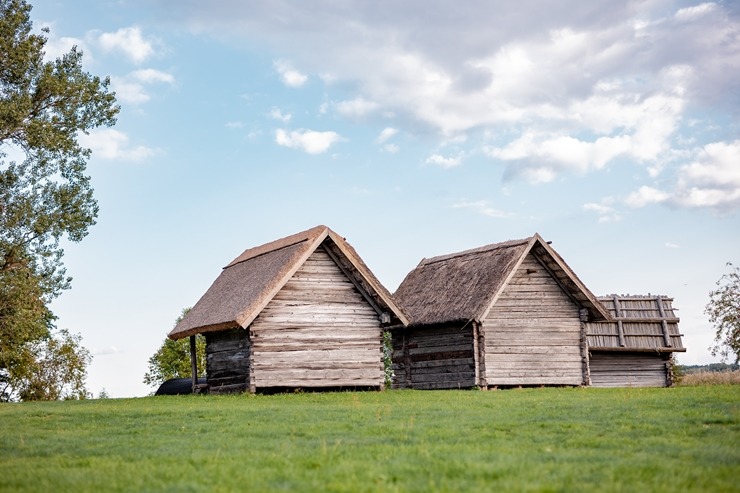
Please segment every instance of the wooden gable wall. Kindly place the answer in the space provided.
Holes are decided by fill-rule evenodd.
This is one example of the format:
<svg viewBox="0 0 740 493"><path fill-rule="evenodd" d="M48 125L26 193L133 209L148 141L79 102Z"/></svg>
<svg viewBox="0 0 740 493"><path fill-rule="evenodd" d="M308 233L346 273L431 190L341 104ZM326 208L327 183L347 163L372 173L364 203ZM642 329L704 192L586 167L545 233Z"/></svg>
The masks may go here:
<svg viewBox="0 0 740 493"><path fill-rule="evenodd" d="M250 390L272 387L382 387L384 378L382 361L380 320L378 314L322 247L319 247L268 304L250 326L251 351Z"/></svg>
<svg viewBox="0 0 740 493"><path fill-rule="evenodd" d="M583 333L579 315L579 308L567 295L546 268L529 252L483 322L482 327L484 346L485 383L489 386L532 385L580 385L584 383L584 374Z"/></svg>

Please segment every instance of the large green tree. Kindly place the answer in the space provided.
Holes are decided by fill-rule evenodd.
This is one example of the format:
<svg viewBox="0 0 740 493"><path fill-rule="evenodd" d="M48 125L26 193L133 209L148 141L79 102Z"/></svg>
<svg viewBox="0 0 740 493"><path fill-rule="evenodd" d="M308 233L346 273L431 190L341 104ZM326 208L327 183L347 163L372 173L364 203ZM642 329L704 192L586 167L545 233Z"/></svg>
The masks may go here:
<svg viewBox="0 0 740 493"><path fill-rule="evenodd" d="M710 300L705 309L705 313L709 316L709 320L715 327L715 336L714 343L710 350L713 355L720 355L723 362L732 357L737 365L740 361L740 269L729 262L726 266L730 267L730 272L723 275L716 283L718 288L710 293Z"/></svg>
<svg viewBox="0 0 740 493"><path fill-rule="evenodd" d="M176 341L166 337L156 352L150 358L148 362L148 369L143 380L145 384L152 386L158 386L166 380L174 378L190 378L192 374L192 366L190 356L190 347L189 338L183 338ZM199 333L196 337L196 362L199 376L204 376L206 364L205 338ZM190 308L185 308L176 320L175 325L187 314Z"/></svg>
<svg viewBox="0 0 740 493"><path fill-rule="evenodd" d="M94 76L82 70L82 53L75 48L55 60L45 60L46 30L32 35L31 6L23 0L0 0L0 384L16 381L15 375L25 374L36 361L28 347L50 339L55 317L49 309L50 301L71 285L62 262L61 240L80 241L95 222L99 210L85 168L91 152L78 144L78 135L97 127L114 125L118 110L114 93L109 91L109 80Z"/></svg>

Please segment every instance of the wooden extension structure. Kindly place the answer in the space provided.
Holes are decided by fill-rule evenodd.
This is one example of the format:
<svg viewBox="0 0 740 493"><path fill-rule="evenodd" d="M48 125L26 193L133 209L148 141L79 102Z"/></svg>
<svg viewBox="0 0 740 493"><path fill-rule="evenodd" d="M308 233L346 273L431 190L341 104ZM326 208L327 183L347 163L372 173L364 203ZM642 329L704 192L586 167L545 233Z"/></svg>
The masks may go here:
<svg viewBox="0 0 740 493"><path fill-rule="evenodd" d="M213 393L294 389L383 388L382 330L407 323L409 319L349 244L325 225L317 227L247 250L226 266L210 288L168 335L174 340L202 333L206 339L206 391Z"/></svg>
<svg viewBox="0 0 740 493"><path fill-rule="evenodd" d="M598 298L600 302L608 309L612 317L612 322L587 322L587 337L589 349L590 382L594 387L621 387L668 386L672 385L673 363L673 352L685 352L678 326L679 319L675 314L675 309L672 305L673 300L665 296L649 295L645 296L612 295Z"/></svg>
<svg viewBox="0 0 740 493"><path fill-rule="evenodd" d="M394 388L438 389L479 387L486 388L551 385L587 385L589 381L587 336L587 322L612 322L612 316L547 242L536 234L529 238L490 245L475 249L423 260L403 281L394 295L411 319L409 327L396 327L392 329Z"/></svg>

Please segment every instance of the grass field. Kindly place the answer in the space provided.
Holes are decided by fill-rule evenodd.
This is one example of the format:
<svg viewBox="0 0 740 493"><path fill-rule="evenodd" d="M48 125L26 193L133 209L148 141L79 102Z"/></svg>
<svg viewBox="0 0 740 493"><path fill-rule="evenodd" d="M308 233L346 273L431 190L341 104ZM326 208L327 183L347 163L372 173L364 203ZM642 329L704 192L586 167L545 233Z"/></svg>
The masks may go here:
<svg viewBox="0 0 740 493"><path fill-rule="evenodd" d="M489 491L740 491L740 386L720 385L655 389L531 389L500 391L402 391L254 396L181 396L0 405L0 491Z"/></svg>

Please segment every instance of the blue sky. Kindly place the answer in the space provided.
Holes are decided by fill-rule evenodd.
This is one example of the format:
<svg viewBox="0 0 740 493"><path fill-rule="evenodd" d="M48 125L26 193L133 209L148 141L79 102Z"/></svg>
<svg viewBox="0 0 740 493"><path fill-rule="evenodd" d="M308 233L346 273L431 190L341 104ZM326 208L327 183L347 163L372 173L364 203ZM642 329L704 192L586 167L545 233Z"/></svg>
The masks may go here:
<svg viewBox="0 0 740 493"><path fill-rule="evenodd" d="M47 56L59 55L75 44L84 51L84 68L97 75L109 75L122 108L117 125L80 138L94 152L88 167L100 206L98 223L81 243L65 245L65 262L74 285L52 305L60 326L79 333L94 355L87 382L95 395L103 388L116 397L145 395L152 390L141 383L147 364L183 307L193 305L228 262L247 248L323 223L345 236L391 292L422 258L541 233L595 294L666 294L675 298L688 351L678 356L681 364L709 363L712 331L702 311L727 262L740 263L740 9L733 2L518 2L201 1L127 0L36 3L32 14L35 28L50 27Z"/></svg>

